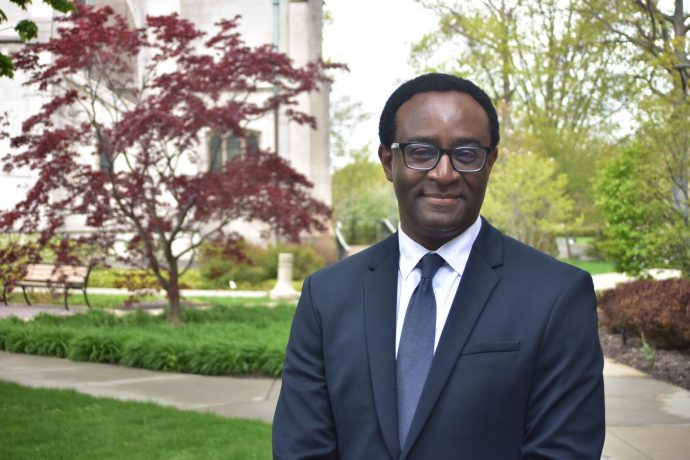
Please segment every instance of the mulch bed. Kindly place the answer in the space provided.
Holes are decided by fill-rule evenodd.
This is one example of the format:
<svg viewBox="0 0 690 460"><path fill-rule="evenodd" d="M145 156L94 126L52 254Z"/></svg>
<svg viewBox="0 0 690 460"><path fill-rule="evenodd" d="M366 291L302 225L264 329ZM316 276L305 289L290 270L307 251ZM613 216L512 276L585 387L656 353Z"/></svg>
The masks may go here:
<svg viewBox="0 0 690 460"><path fill-rule="evenodd" d="M640 336L628 335L627 344L623 346L622 335L609 333L605 327L601 327L599 333L601 345L605 356L618 362L627 365L647 374L656 379L690 390L690 350L681 351L656 349L656 355L654 367L645 356L642 350L642 342Z"/></svg>

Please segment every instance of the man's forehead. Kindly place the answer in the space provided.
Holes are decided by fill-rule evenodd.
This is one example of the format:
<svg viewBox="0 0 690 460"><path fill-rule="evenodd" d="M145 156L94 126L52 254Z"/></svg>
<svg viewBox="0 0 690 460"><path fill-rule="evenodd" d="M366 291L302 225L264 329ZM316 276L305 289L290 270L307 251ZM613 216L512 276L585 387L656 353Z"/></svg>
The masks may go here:
<svg viewBox="0 0 690 460"><path fill-rule="evenodd" d="M469 104L475 108L485 113L487 112L476 99L470 94L466 92L455 90L449 90L447 91L428 91L416 93L400 105L396 113L396 116L406 106L413 104L422 104L437 100L452 100L457 102L460 104Z"/></svg>
<svg viewBox="0 0 690 460"><path fill-rule="evenodd" d="M396 113L395 122L396 134L401 129L407 131L412 128L416 131L430 129L443 126L450 128L460 128L465 127L471 130L477 128L489 135L489 117L484 108L469 94L458 91L447 91L445 92L425 92L417 93L400 106ZM406 132L407 136L412 133Z"/></svg>

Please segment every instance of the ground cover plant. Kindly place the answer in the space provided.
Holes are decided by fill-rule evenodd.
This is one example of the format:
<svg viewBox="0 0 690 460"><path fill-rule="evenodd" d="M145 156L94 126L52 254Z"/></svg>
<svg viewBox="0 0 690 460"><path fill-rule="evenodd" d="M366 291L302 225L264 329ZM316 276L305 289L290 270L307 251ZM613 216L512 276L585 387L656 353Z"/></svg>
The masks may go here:
<svg viewBox="0 0 690 460"><path fill-rule="evenodd" d="M33 389L0 381L0 439L0 458L17 460L42 458L78 460L83 459L215 459L271 459L270 425L257 421L227 419L216 415L182 411L149 403L129 402L86 396L71 390Z"/></svg>
<svg viewBox="0 0 690 460"><path fill-rule="evenodd" d="M184 324L176 326L167 324L163 315L152 315L141 310L119 317L102 310L95 310L70 316L40 314L27 323L15 318L0 320L0 350L15 352L68 358L77 361L110 363L156 370L182 372L209 375L253 375L276 376L281 372L294 306L281 303L272 309L264 306L219 305L228 299L216 299L209 302L217 304L209 309L184 309L183 314Z"/></svg>

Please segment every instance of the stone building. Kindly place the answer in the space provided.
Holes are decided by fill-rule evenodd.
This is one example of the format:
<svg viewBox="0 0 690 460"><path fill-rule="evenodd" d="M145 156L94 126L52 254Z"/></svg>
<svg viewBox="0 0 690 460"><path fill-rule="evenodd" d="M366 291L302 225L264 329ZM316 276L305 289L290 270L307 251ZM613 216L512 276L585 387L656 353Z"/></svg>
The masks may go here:
<svg viewBox="0 0 690 460"><path fill-rule="evenodd" d="M157 15L175 13L195 23L200 29L210 32L219 18L230 18L241 14L240 31L244 40L250 45L275 44L278 50L287 54L299 65L322 56L322 36L323 0L81 0L96 7L107 5L123 16L134 27L142 26L147 15ZM287 121L280 113L254 121L248 126L250 135L246 141L241 142L236 138L208 132L204 134L205 145L200 146L200 157L208 160L195 166L201 168L212 168L236 154L243 148L251 148L252 144L274 151L285 158L314 184L314 196L327 203L331 203L329 143L329 87L319 92L301 96L298 108L316 118L318 123L317 129ZM17 71L13 80L0 78L0 112L10 113L10 134L18 134L23 120L38 111L43 100L32 89L22 86L24 76ZM47 41L55 32L57 25L53 18L58 14L41 2L34 2L26 13L10 3L2 6L9 19L6 26L28 17L37 23L39 31L38 40ZM10 175L3 172L0 166L0 209L9 209L22 198L26 190L35 179L30 172L16 172ZM7 55L22 46L11 26L0 31L0 49ZM79 219L74 219L67 231L80 231ZM138 69L147 63L147 55L139 55ZM10 148L7 143L0 143L0 157ZM90 155L85 161L98 161Z"/></svg>

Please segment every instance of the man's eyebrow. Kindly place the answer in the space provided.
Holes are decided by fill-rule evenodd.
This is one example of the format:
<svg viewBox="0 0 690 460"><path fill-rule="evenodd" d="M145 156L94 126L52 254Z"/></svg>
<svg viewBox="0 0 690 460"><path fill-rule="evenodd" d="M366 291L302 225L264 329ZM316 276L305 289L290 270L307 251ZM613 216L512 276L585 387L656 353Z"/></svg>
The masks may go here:
<svg viewBox="0 0 690 460"><path fill-rule="evenodd" d="M470 137L461 137L453 140L451 146L456 147L454 146L476 145L480 146L482 143L478 138ZM438 142L435 138L420 136L413 136L406 141L406 143L425 143L433 145L438 147Z"/></svg>

